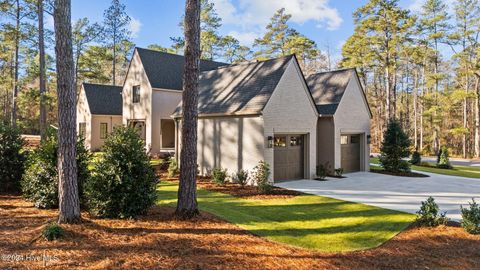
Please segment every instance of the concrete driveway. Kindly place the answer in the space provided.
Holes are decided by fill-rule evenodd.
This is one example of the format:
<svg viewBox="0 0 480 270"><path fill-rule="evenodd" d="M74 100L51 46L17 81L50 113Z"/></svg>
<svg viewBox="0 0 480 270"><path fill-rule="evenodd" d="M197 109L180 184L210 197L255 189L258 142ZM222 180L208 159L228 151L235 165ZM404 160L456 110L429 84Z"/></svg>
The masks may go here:
<svg viewBox="0 0 480 270"><path fill-rule="evenodd" d="M468 202L473 197L480 203L480 179L475 179L427 173L430 177L426 178L419 178L399 177L367 172L354 173L346 174L346 178L340 179L332 178L328 178L328 181L298 180L278 183L274 184L279 187L300 191L306 193L372 205L384 208L412 213L414 214L419 209L421 202L430 196L434 197L442 212L446 211L449 218L457 221L461 219L460 209L460 205L468 206Z"/></svg>

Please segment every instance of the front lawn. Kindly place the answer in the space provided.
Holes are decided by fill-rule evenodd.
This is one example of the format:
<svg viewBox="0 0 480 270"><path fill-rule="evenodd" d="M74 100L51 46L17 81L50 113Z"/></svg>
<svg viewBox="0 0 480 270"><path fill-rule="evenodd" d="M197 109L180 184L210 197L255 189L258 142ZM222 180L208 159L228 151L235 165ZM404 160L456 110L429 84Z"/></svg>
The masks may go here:
<svg viewBox="0 0 480 270"><path fill-rule="evenodd" d="M327 252L341 252L366 249L378 246L391 238L407 227L413 221L414 215L365 205L312 195L301 195L288 198L270 199L245 199L222 193L199 189L198 194L198 201L201 210L209 212L257 235L265 237L270 240L295 246ZM159 205L175 207L176 203L178 182L164 181L159 186Z"/></svg>
<svg viewBox="0 0 480 270"><path fill-rule="evenodd" d="M463 166L453 166L453 169L442 169L435 167L435 164L429 163L431 165L430 167L413 165L411 166L412 170L420 171L425 172L441 174L445 175L456 176L474 178L480 178L480 168L475 167ZM370 163L375 165L371 165L371 167L377 169L381 169L380 163L378 158L370 158Z"/></svg>

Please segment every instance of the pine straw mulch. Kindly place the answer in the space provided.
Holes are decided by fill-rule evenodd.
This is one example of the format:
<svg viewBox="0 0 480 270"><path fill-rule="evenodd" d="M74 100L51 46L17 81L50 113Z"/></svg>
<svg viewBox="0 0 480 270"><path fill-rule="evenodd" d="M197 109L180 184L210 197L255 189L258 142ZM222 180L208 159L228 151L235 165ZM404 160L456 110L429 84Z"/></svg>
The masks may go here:
<svg viewBox="0 0 480 270"><path fill-rule="evenodd" d="M424 178L430 177L430 176L425 174L414 172L389 172L382 169L380 169L370 168L370 172L388 175L405 177Z"/></svg>
<svg viewBox="0 0 480 270"><path fill-rule="evenodd" d="M8 195L0 195L0 269L37 269L45 266L49 269L232 269L448 269L480 269L480 236L467 235L460 227L411 228L401 233L380 247L365 251L333 254L314 252L271 242L251 234L233 225L206 213L190 221L181 221L173 219L173 209L166 207L153 207L148 214L136 220L93 219L83 212L84 223L76 225L63 225L66 234L62 239L50 242L38 237L44 224L56 218L57 210L38 210L18 196ZM53 256L49 262L21 260L17 262L7 261L9 255L30 256Z"/></svg>
<svg viewBox="0 0 480 270"><path fill-rule="evenodd" d="M232 183L228 182L223 185L219 185L212 182L211 178L207 177L198 177L197 186L200 188L205 189L211 191L223 193L233 196L245 199L284 199L289 198L300 195L305 193L296 191L285 189L278 187L273 187L271 192L268 194L263 194L254 186L246 186L242 187L236 183ZM161 181L167 181L178 182L178 177L168 177L167 173L161 172L157 172Z"/></svg>

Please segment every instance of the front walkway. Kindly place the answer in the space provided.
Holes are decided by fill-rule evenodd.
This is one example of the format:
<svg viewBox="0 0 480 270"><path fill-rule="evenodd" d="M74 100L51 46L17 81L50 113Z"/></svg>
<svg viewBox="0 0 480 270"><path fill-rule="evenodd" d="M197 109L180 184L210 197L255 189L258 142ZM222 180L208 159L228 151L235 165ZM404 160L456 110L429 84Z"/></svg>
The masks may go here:
<svg viewBox="0 0 480 270"><path fill-rule="evenodd" d="M431 176L427 178L413 178L392 176L367 172L358 172L344 175L348 178L339 179L333 178L328 178L328 181L304 180L298 180L278 183L274 184L279 187L300 191L306 193L329 197L349 201L357 202L389 209L402 211L411 213L415 213L419 209L421 202L430 196L434 197L439 206L441 211L447 211L447 216L457 221L461 219L460 209L460 205L468 206L468 202L473 197L480 203L480 179L475 179L434 174L421 172Z"/></svg>

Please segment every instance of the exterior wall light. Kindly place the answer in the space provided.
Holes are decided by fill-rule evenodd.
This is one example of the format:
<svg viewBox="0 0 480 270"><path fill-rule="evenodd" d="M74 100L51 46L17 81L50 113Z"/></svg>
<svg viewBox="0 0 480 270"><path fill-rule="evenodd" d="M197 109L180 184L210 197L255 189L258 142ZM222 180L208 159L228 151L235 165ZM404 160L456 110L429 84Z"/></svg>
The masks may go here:
<svg viewBox="0 0 480 270"><path fill-rule="evenodd" d="M273 136L268 136L267 139L267 147L269 148L273 148Z"/></svg>

